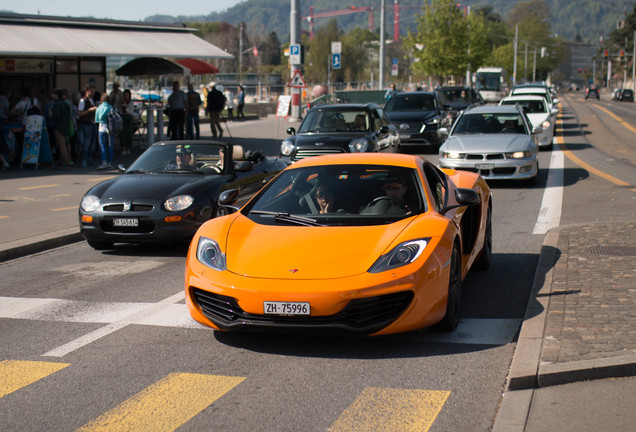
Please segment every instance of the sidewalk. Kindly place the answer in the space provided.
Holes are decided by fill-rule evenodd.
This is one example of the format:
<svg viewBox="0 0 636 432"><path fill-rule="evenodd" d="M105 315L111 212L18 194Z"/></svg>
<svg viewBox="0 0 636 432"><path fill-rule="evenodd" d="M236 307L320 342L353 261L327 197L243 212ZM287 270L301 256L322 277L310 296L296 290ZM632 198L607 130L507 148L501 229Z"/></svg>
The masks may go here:
<svg viewBox="0 0 636 432"><path fill-rule="evenodd" d="M496 432L553 430L559 425L561 431L574 430L629 430L609 427L616 422L616 407L624 418L631 415L632 426L636 420L629 394L618 392L608 393L607 384L602 378L636 377L636 258L636 222L614 222L561 227L550 231L545 238L523 324L509 373L506 391L492 430ZM557 409L558 401L572 400L583 393L590 397L579 402L590 406L577 406L569 419L566 410ZM574 426L591 411L597 414L592 418L596 425L584 421L584 426ZM555 398L552 409L538 409L542 401ZM619 409L622 405L632 407L624 412ZM603 403L615 409L601 409ZM555 395L565 392L567 399ZM563 422L572 427L562 429ZM631 381L617 380L616 384Z"/></svg>

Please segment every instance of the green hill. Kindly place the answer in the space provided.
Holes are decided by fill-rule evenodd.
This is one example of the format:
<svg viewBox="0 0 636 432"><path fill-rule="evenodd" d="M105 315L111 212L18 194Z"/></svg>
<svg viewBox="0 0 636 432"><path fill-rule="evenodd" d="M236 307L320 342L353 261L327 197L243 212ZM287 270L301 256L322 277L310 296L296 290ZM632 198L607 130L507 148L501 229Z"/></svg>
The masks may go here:
<svg viewBox="0 0 636 432"><path fill-rule="evenodd" d="M546 0L551 9L552 32L572 41L577 37L586 42L597 42L602 34L606 36L615 29L618 21L631 12L635 1L573 0ZM274 31L284 40L288 40L290 19L290 0L246 0L224 11L203 16L177 16L155 15L147 17L145 21L158 22L226 22L235 26L242 21L248 25L248 33L256 33L267 34ZM340 29L346 32L355 27L367 27L369 23L369 13L364 11L331 17L316 17L315 22L316 28L328 23L330 19L336 19ZM405 35L408 29L415 30L416 15L422 12L422 0L400 0L400 35ZM521 0L458 0L462 7L476 7L489 6L505 20L513 8ZM322 0L314 2L314 15L347 9L351 4L344 5L340 0ZM380 0L368 0L364 2L355 2L357 7L374 6L373 25L375 30L379 29L380 19ZM393 34L393 1L385 0L386 10L385 15L386 33L391 39ZM308 17L311 1L301 1L300 10L301 17ZM302 21L301 31L309 31L308 21Z"/></svg>

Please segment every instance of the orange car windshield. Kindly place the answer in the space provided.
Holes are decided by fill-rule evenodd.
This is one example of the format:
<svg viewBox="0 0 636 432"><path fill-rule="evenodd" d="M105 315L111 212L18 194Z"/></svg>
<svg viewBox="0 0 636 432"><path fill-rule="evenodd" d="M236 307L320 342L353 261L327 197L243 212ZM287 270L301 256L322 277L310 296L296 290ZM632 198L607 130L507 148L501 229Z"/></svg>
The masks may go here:
<svg viewBox="0 0 636 432"><path fill-rule="evenodd" d="M287 217L281 219L280 215L294 215L299 217L298 224L305 225L307 218L322 225L369 225L389 223L427 211L416 170L404 167L369 165L326 165L286 170L262 191L241 211L257 223L277 223L284 219L285 223L295 224Z"/></svg>

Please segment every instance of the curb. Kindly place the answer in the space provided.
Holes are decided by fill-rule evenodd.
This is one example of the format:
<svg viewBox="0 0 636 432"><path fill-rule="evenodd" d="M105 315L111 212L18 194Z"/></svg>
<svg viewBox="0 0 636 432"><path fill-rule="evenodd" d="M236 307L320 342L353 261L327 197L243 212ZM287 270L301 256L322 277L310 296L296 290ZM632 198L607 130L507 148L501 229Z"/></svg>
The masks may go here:
<svg viewBox="0 0 636 432"><path fill-rule="evenodd" d="M532 400L534 389L582 381L609 378L618 378L636 376L636 354L554 364L540 364L540 358L549 300L552 289L554 267L558 259L558 243L561 230L570 229L580 225L570 225L551 229L545 236L519 336L509 371L506 384L500 405L495 416L492 432L524 432Z"/></svg>
<svg viewBox="0 0 636 432"><path fill-rule="evenodd" d="M82 241L83 238L77 228L68 228L70 229L61 230L24 239L10 242L3 245L0 251L0 262L4 262L10 260L22 257L58 247Z"/></svg>

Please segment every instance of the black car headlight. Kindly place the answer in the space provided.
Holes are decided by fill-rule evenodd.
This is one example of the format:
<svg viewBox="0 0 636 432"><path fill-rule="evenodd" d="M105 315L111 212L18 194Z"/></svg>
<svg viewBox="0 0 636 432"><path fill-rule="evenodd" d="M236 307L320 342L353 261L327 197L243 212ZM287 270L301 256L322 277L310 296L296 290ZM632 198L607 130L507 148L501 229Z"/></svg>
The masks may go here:
<svg viewBox="0 0 636 432"><path fill-rule="evenodd" d="M87 195L82 198L82 200L80 206L83 211L87 212L91 212L96 211L100 204L100 201L98 197L94 195Z"/></svg>
<svg viewBox="0 0 636 432"><path fill-rule="evenodd" d="M382 255L371 267L368 271L370 273L378 273L400 267L414 262L422 253L430 240L430 238L425 238L421 239L413 240L401 243L386 254Z"/></svg>
<svg viewBox="0 0 636 432"><path fill-rule="evenodd" d="M186 209L191 206L194 201L193 197L189 195L181 195L173 197L167 199L164 203L164 208L169 211L180 211Z"/></svg>
<svg viewBox="0 0 636 432"><path fill-rule="evenodd" d="M349 143L349 148L351 153L360 153L365 152L368 150L369 144L366 138L356 138Z"/></svg>
<svg viewBox="0 0 636 432"><path fill-rule="evenodd" d="M204 237L200 237L198 242L196 255L199 262L213 269L220 271L226 270L226 256L221 250L217 242L211 239Z"/></svg>
<svg viewBox="0 0 636 432"><path fill-rule="evenodd" d="M282 155L286 156L290 156L292 153L294 148L294 144L291 142L287 140L286 140L281 143L281 148L280 150Z"/></svg>

